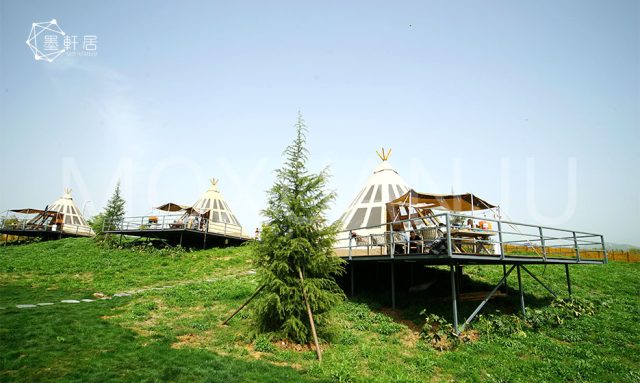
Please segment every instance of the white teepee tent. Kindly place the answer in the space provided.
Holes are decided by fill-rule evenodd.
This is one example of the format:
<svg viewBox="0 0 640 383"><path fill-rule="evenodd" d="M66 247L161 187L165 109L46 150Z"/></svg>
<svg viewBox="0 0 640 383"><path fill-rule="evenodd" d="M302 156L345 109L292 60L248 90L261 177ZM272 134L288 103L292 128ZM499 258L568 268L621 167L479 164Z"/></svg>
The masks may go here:
<svg viewBox="0 0 640 383"><path fill-rule="evenodd" d="M356 230L358 235L381 233L385 231L384 223L386 223L386 203L402 195L408 191L409 187L402 177L395 171L388 161L391 151L385 152L383 148L381 153L378 154L382 161L369 178L359 193L340 218L341 224L341 230ZM369 226L376 226L368 229L358 229Z"/></svg>
<svg viewBox="0 0 640 383"><path fill-rule="evenodd" d="M211 186L187 211L186 224L188 229L194 225L194 215L197 215L209 218L209 224L208 231L213 232L244 237L249 237L243 233L241 225L229 207L218 188L218 180L211 179Z"/></svg>
<svg viewBox="0 0 640 383"><path fill-rule="evenodd" d="M54 223L62 226L62 232L69 234L81 236L94 236L95 234L76 205L71 196L71 189L66 188L64 192L63 196L48 206L47 211L51 212L54 211L62 214L60 215Z"/></svg>

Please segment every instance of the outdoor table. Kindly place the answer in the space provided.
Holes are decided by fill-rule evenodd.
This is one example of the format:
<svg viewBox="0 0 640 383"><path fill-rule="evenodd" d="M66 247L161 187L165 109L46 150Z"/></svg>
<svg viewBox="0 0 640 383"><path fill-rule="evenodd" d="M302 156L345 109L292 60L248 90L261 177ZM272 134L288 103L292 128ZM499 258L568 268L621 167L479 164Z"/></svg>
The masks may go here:
<svg viewBox="0 0 640 383"><path fill-rule="evenodd" d="M495 234L493 231L480 229L461 228L459 229L451 229L452 245L454 252L464 253L469 251L464 251L463 245L472 245L472 253L479 254L483 252L489 254L493 253L485 246L491 236Z"/></svg>

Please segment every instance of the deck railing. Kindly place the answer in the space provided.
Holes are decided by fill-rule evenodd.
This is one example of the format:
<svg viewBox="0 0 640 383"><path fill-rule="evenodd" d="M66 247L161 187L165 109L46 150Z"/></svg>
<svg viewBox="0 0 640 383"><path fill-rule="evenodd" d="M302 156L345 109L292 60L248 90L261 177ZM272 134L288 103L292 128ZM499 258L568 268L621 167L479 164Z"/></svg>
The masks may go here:
<svg viewBox="0 0 640 383"><path fill-rule="evenodd" d="M558 260L571 260L577 262L607 262L607 255L603 235L578 231L494 219L449 212L431 216L440 222L439 226L433 226L432 221L419 217L378 225L343 231L338 234L335 250L336 255L350 259L363 256L370 257L393 258L398 256L427 255L460 259L510 260L514 258L547 262ZM466 225L471 219L471 226Z"/></svg>
<svg viewBox="0 0 640 383"><path fill-rule="evenodd" d="M228 236L243 236L242 226L237 225L230 223L215 222L203 217L195 216L188 216L186 217L182 214L167 215L153 215L129 217L111 220L105 220L103 224L103 232L127 232L151 230L155 231L178 230L187 230L216 233Z"/></svg>
<svg viewBox="0 0 640 383"><path fill-rule="evenodd" d="M22 231L37 232L53 232L77 235L86 235L87 233L91 233L91 227L83 225L67 224L32 223L32 218L28 219L22 219L14 217L5 217L0 219L0 230Z"/></svg>

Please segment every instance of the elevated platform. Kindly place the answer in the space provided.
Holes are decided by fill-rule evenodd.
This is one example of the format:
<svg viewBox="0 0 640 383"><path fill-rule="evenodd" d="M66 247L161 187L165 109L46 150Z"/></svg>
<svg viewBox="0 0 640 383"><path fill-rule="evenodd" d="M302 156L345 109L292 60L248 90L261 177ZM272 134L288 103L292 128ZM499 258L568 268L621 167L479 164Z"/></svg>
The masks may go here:
<svg viewBox="0 0 640 383"><path fill-rule="evenodd" d="M114 222L105 222L103 228L104 233L116 235L161 239L172 245L194 248L203 248L237 246L247 241L251 238L242 232L242 228L236 225L224 223L214 222L202 217L194 217L186 222L182 222L183 215L165 215L163 216L152 216L130 217Z"/></svg>
<svg viewBox="0 0 640 383"><path fill-rule="evenodd" d="M50 240L73 237L87 237L87 235L79 234L72 232L56 231L37 229L20 229L0 228L0 234L9 236L30 237L38 237L42 238L46 240Z"/></svg>
<svg viewBox="0 0 640 383"><path fill-rule="evenodd" d="M347 261L347 277L350 281L352 296L355 287L354 276L357 269L365 270L373 264L387 264L390 275L391 305L395 309L396 266L403 267L409 264L426 266L433 265L448 265L451 277L451 294L454 328L458 334L473 320L484 306L496 293L501 286L506 289L508 276L516 270L522 315L526 317L522 279L523 272L539 283L557 299L558 295L528 269L527 265L564 265L569 296L571 292L570 265L602 265L608 262L604 238L599 234L484 218L448 212L430 216L428 220L420 217L397 221L375 226L364 227L339 233L334 251L335 255ZM458 325L457 298L460 288L459 283L464 265L491 265L502 266L504 276L461 326ZM452 222L470 222L469 227L457 226ZM476 225L479 220L482 224Z"/></svg>
<svg viewBox="0 0 640 383"><path fill-rule="evenodd" d="M188 229L166 229L162 230L154 229L147 229L143 230L110 230L104 232L109 234L118 235L135 236L139 237L160 239L164 240L168 243L175 246L179 245L185 247L198 248L224 247L229 246L237 246L247 241L247 238L210 232L206 232L198 230Z"/></svg>

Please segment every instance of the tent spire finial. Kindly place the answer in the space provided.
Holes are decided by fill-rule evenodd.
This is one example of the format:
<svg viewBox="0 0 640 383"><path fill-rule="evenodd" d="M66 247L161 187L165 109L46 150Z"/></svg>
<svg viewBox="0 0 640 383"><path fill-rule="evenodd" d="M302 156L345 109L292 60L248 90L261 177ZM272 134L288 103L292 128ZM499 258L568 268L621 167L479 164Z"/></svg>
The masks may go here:
<svg viewBox="0 0 640 383"><path fill-rule="evenodd" d="M376 150L376 152L379 157L382 161L387 161L390 156L392 149L389 149L386 153L384 148L381 148L381 153Z"/></svg>
<svg viewBox="0 0 640 383"><path fill-rule="evenodd" d="M65 195L69 195L70 197L72 190L73 189L66 187L64 189L64 193Z"/></svg>

